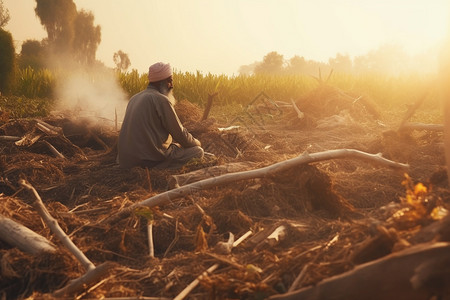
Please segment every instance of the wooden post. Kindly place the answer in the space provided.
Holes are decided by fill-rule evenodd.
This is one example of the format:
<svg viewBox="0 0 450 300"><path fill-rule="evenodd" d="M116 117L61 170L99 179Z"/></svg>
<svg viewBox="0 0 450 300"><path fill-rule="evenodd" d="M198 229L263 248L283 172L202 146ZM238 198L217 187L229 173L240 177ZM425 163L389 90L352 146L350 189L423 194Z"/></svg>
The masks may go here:
<svg viewBox="0 0 450 300"><path fill-rule="evenodd" d="M214 92L216 93L210 94L208 96L208 100L201 120L202 121L206 120L210 112L212 105L213 100L218 94L218 92Z"/></svg>

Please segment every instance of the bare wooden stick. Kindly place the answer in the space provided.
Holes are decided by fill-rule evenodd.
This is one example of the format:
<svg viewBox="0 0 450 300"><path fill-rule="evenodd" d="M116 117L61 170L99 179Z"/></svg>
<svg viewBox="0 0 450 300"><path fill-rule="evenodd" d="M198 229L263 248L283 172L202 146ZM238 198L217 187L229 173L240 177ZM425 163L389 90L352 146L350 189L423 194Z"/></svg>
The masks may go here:
<svg viewBox="0 0 450 300"><path fill-rule="evenodd" d="M309 262L304 266L298 276L297 276L288 290L288 292L291 292L295 290L299 285L303 279L310 267L316 262L319 257L320 253L319 253ZM336 234L328 243L322 246L319 246L319 248L323 248L325 250L329 248L332 244L336 243L339 237L339 234ZM311 249L316 250L316 247L315 247ZM307 251L312 251L310 248L310 250Z"/></svg>
<svg viewBox="0 0 450 300"><path fill-rule="evenodd" d="M34 202L34 206L37 211L46 224L64 245L77 259L83 266L86 270L90 270L95 269L95 265L85 256L83 252L78 249L78 248L72 241L64 232L59 225L56 219L53 218L47 210L43 203L41 198L37 192L31 184L22 179L19 182L22 186L31 191L34 195L36 199Z"/></svg>
<svg viewBox="0 0 450 300"><path fill-rule="evenodd" d="M64 155L59 152L56 148L47 141L43 141L54 155L58 157L58 158L65 159Z"/></svg>
<svg viewBox="0 0 450 300"><path fill-rule="evenodd" d="M413 116L416 111L423 103L426 98L427 94L428 94L430 89L427 89L427 91L412 105L409 108L401 122L399 126L399 128L402 128L405 123Z"/></svg>
<svg viewBox="0 0 450 300"><path fill-rule="evenodd" d="M63 132L62 128L55 126L49 124L41 120L36 120L38 125L39 124L41 127L45 127L48 130L52 132L52 135L62 135L63 133Z"/></svg>
<svg viewBox="0 0 450 300"><path fill-rule="evenodd" d="M0 141L10 141L15 142L20 140L21 138L17 136L0 136Z"/></svg>
<svg viewBox="0 0 450 300"><path fill-rule="evenodd" d="M211 109L213 100L218 94L218 92L214 92L216 93L210 94L208 96L208 100L201 120L202 121L206 120L208 116Z"/></svg>
<svg viewBox="0 0 450 300"><path fill-rule="evenodd" d="M51 253L56 251L55 245L49 241L49 240L33 231L22 224L18 223L13 220L2 215L0 215L0 239L12 246L14 246L27 253L36 254L44 252L49 252Z"/></svg>
<svg viewBox="0 0 450 300"><path fill-rule="evenodd" d="M48 124L44 125L44 124L38 122L37 124L36 122L36 127L46 134L51 136L60 135L60 132L56 131L51 128L47 127Z"/></svg>
<svg viewBox="0 0 450 300"><path fill-rule="evenodd" d="M202 279L210 274L218 268L220 264L218 263L217 263L213 265L200 275L193 281L181 292L173 299L175 300L181 300L185 298L200 282ZM249 231L240 238L233 243L233 247L237 246L248 237L251 233L251 231Z"/></svg>
<svg viewBox="0 0 450 300"><path fill-rule="evenodd" d="M291 101L293 107L297 114L298 118L299 119L303 119L304 117L304 113L301 111L300 110L297 106L294 100L292 98Z"/></svg>
<svg viewBox="0 0 450 300"><path fill-rule="evenodd" d="M217 263L213 265L200 275L193 281L181 292L172 300L181 300L185 298L200 282L203 278L207 276L213 272L218 268L220 264L218 263Z"/></svg>
<svg viewBox="0 0 450 300"><path fill-rule="evenodd" d="M379 165L399 170L406 170L409 165L396 162L383 158L380 154L371 154L353 149L337 149L312 154L304 153L297 157L258 169L234 173L230 173L215 177L202 180L173 189L146 199L140 202L134 204L124 209L111 217L106 219L107 222L114 222L130 215L132 211L138 207L143 206L151 207L160 205L196 192L205 189L212 187L226 184L237 181L264 177L278 173L303 164L312 163L325 160L334 159L354 158L364 160Z"/></svg>
<svg viewBox="0 0 450 300"><path fill-rule="evenodd" d="M250 230L248 231L238 239L234 241L233 246L233 248L237 246L241 243L253 233L252 230Z"/></svg>
<svg viewBox="0 0 450 300"><path fill-rule="evenodd" d="M153 221L149 221L149 223L147 227L148 236L149 250L149 256L153 258L154 258L154 250L153 233Z"/></svg>
<svg viewBox="0 0 450 300"><path fill-rule="evenodd" d="M116 265L111 262L106 262L88 271L82 276L72 281L64 287L60 289L53 292L52 295L57 298L60 298L64 296L72 295L80 291L84 290L88 286L92 285L93 283L97 282L102 278L109 274L109 271Z"/></svg>
<svg viewBox="0 0 450 300"><path fill-rule="evenodd" d="M89 133L94 140L101 146L105 149L103 150L109 151L110 149L110 147L99 137L98 136L96 133L91 130L89 130Z"/></svg>

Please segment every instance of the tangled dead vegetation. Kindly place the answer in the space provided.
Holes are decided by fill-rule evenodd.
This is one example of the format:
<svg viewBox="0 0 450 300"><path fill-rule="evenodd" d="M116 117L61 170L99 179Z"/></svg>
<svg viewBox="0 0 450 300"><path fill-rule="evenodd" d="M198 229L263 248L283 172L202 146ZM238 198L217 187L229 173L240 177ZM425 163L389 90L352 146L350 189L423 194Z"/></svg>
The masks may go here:
<svg viewBox="0 0 450 300"><path fill-rule="evenodd" d="M72 280L83 276L87 272L36 213L34 195L20 185L20 180L26 180L36 189L50 214L73 242L96 267L108 262L114 263L106 276L70 295L74 298L155 297L174 298L209 267L215 271L200 278L198 286L186 295L191 299L261 299L301 291L369 263L424 243L449 242L449 220L445 213L449 204L441 134L418 132L400 133L380 125L381 115L367 99L351 96L338 90L323 87L314 93L285 106L269 101L278 108L275 114L272 107L246 107L231 124L211 117L201 121L203 111L188 101L180 101L175 108L185 126L202 141L204 148L216 157L192 162L178 170L135 169L121 170L115 163L118 131L109 123L57 115L44 119L3 120L0 129L0 202L0 214L32 230L55 245L56 253L29 254L0 239L0 294L3 299L31 298L51 298ZM352 159L326 160L300 166L269 176L234 182L195 192L158 207L137 209L129 217L106 223L108 218L125 208L171 189L175 177L223 166L226 172L260 168L295 157L301 154L350 148L370 153L382 153L384 158L411 165L407 175ZM433 281L433 274L419 282L418 289L425 295L440 295L445 289L432 283L448 281L448 273ZM229 233L237 239L250 231L251 235L234 247ZM148 237L150 224L153 237L153 258L149 253ZM394 288L394 295L402 295L401 284ZM303 120L293 108L294 103L304 114Z"/></svg>

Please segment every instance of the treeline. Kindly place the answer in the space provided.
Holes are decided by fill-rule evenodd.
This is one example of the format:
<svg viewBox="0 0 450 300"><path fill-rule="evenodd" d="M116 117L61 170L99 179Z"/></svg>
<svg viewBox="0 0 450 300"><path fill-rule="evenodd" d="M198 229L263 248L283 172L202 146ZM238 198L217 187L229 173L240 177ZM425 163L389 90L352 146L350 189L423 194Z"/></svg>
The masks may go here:
<svg viewBox="0 0 450 300"><path fill-rule="evenodd" d="M320 70L323 77L328 76L333 69L334 74L330 83L344 90L369 95L372 99L386 103L395 103L411 101L411 96L418 95L425 89L432 85L433 76L429 76L425 79L411 70L432 71L435 66L432 61L433 55L416 58L409 57L400 47L386 45L365 55L352 59L347 55L338 54L325 63L306 59L300 56L295 56L289 59L276 52L270 52L261 61L239 68L240 76L231 76L196 73L175 73L174 78L176 88L175 97L203 105L206 101L208 94L218 92L216 104L235 104L244 105L250 101L259 93L263 91L279 100L288 102L301 96L318 86L312 75L318 77ZM131 64L127 54L119 50L112 58L117 66L114 70L107 68L94 57L101 39L101 27L94 25L94 16L89 12L77 10L73 0L36 0L36 13L47 32L48 37L41 41L29 40L23 43L20 53L16 55L12 34L2 29L9 20L9 13L0 0L0 93L5 94L12 94L20 97L54 99L56 87L70 75L71 68L75 67L87 71L115 72L116 78L121 88L129 97L147 86L147 76L135 70L127 71ZM88 75L95 79L96 75Z"/></svg>
<svg viewBox="0 0 450 300"><path fill-rule="evenodd" d="M275 51L269 53L261 60L248 65L244 65L239 68L239 73L247 75L258 74L265 74L288 75L298 74L317 75L319 69L328 74L332 70L337 73L354 74L359 74L372 73L390 76L395 76L416 73L432 73L436 72L437 66L437 49L430 49L429 53L425 53L413 56L407 54L401 46L393 44L386 44L366 54L352 58L347 54L342 54L338 53L335 57L328 59L328 62L320 62L307 59L301 56L297 55L289 59L284 58L284 56Z"/></svg>
<svg viewBox="0 0 450 300"><path fill-rule="evenodd" d="M30 81L30 76L48 75L48 70L52 70L52 73L62 70L82 68L91 69L99 67L106 68L96 57L97 49L101 41L101 27L94 24L94 15L90 11L78 10L73 0L36 0L35 14L39 19L41 24L47 33L47 37L41 40L27 40L22 43L20 52L16 55L13 37L11 33L3 29L10 20L9 10L3 4L3 0L0 1L0 94L20 94L26 90L30 90L30 86L23 88L23 74L30 75L25 79ZM119 69L126 69L131 65L127 54L119 50L112 58ZM40 88L36 95L40 97L52 97L49 93L52 89Z"/></svg>

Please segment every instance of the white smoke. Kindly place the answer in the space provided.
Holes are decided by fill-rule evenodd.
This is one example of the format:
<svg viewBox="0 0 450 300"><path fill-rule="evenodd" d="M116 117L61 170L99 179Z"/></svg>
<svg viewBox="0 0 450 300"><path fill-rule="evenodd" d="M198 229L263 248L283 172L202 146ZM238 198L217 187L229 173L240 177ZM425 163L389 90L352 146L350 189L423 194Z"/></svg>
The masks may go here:
<svg viewBox="0 0 450 300"><path fill-rule="evenodd" d="M90 123L109 123L113 125L121 122L127 105L127 95L121 88L117 78L113 70L104 67L84 69L80 68L63 71L59 78L56 90L56 99L57 97L56 109L64 114L68 114L73 118L81 117L84 119L89 117Z"/></svg>

